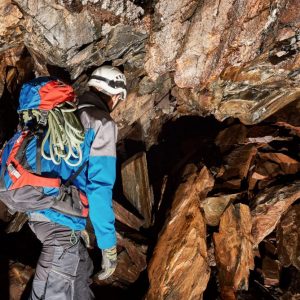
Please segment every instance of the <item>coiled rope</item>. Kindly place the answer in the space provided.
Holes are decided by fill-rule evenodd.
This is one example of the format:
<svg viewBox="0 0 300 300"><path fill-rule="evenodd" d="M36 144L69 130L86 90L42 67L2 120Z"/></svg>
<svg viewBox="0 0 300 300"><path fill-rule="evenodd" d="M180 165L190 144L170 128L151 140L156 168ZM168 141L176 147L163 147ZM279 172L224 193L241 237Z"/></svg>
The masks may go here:
<svg viewBox="0 0 300 300"><path fill-rule="evenodd" d="M80 147L84 140L84 131L80 122L74 113L77 108L75 103L70 102L66 102L63 104L59 105L51 110L47 111L48 112L38 110L24 111L23 114L23 119L25 123L32 119L33 115L36 119L36 121L42 123L45 118L45 114L47 114L46 119L48 126L47 131L41 145L41 156L47 160L51 160L54 164L59 165L63 159L68 165L73 167L81 164L82 160L82 149ZM49 139L49 154L45 154L45 144ZM70 106L65 106L66 103Z"/></svg>

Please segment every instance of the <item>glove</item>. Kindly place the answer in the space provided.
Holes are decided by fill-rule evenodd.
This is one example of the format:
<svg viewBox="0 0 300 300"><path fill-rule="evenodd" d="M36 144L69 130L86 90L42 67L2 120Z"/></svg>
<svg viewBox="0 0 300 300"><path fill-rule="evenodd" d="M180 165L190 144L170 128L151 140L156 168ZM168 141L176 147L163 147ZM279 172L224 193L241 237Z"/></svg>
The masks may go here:
<svg viewBox="0 0 300 300"><path fill-rule="evenodd" d="M102 270L99 272L97 276L99 280L103 280L106 279L111 276L114 272L116 268L117 264L117 251L116 246L113 247L108 249L102 250L102 262L101 267L102 265Z"/></svg>

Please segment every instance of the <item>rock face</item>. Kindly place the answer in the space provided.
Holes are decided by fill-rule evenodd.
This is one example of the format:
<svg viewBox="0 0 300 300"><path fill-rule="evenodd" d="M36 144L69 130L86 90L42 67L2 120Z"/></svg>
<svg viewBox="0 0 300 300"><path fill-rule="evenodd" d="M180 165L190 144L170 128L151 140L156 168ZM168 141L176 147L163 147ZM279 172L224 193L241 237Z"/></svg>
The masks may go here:
<svg viewBox="0 0 300 300"><path fill-rule="evenodd" d="M277 186L264 190L255 200L254 205L251 211L253 228L252 226L252 232L254 240L254 244L256 245L262 241L264 237L265 237L274 230L279 221L282 214L287 211L291 204L297 200L300 196L299 181L296 181L292 183L284 186Z"/></svg>
<svg viewBox="0 0 300 300"><path fill-rule="evenodd" d="M56 65L70 70L72 78L75 78L92 65L100 65L107 61L113 60L127 54L145 39L145 35L141 34L135 34L134 29L126 24L133 23L139 16L143 14L143 10L129 1L105 1L100 4L79 5L70 11L71 6L66 6L62 0L60 4L50 1L44 0L42 1L18 1L16 2L25 13L23 25L25 29L24 34L24 43L38 62L42 63L43 67L39 72L46 72L47 69L46 64ZM123 26L117 26L118 23L123 24ZM113 29L112 25L116 25Z"/></svg>
<svg viewBox="0 0 300 300"><path fill-rule="evenodd" d="M248 289L248 278L250 270L253 270L254 266L254 258L252 249L253 245L251 230L252 225L250 211L248 206L242 204L234 205L230 205L222 216L220 222L219 233L214 233L213 237L215 249L216 260L219 271L218 275L221 287L221 295L222 299L235 299L235 291L242 289Z"/></svg>
<svg viewBox="0 0 300 300"><path fill-rule="evenodd" d="M151 187L149 183L146 155L144 152L134 155L130 160L123 163L122 168L122 173L123 191L125 196L144 218L145 220L145 225L149 227L151 225L152 215L153 195Z"/></svg>
<svg viewBox="0 0 300 300"><path fill-rule="evenodd" d="M282 265L285 267L292 265L300 271L300 205L296 204L289 209L287 213L283 216L279 225L277 229L277 233L279 241L279 245L278 249L279 255L279 259Z"/></svg>
<svg viewBox="0 0 300 300"><path fill-rule="evenodd" d="M12 4L10 0L0 0L0 16L1 20L0 29L0 53L8 49L16 46L23 43L22 39L23 35L21 29L21 20L23 15L17 5Z"/></svg>
<svg viewBox="0 0 300 300"><path fill-rule="evenodd" d="M43 0L17 1L2 0L0 15L5 19L0 28L0 55L8 49L19 46L26 46L34 62L34 71L36 75L59 74L65 73L81 93L88 74L97 66L107 63L122 67L128 79L129 95L127 105L122 105L115 114L122 130L121 137L130 134L129 126L134 123L139 125L145 141L150 145L156 141L153 131L153 123L159 129L167 119L175 116L195 114L203 116L213 113L220 121L230 117L236 117L246 124L258 123L288 104L300 98L299 51L299 18L296 12L299 8L297 0L280 0L273 2L265 0L217 1L158 1L154 3L146 1L111 0L99 1L55 1Z"/></svg>
<svg viewBox="0 0 300 300"><path fill-rule="evenodd" d="M199 202L199 195L208 192L212 184L212 179L208 173L208 171L205 167L197 174L192 174L185 183L181 184L176 193L174 198L170 215L161 233L148 269L150 288L146 298L150 300L169 299L202 299L202 295L207 285L210 274L210 270L207 259L206 234L206 228L204 219L200 211Z"/></svg>

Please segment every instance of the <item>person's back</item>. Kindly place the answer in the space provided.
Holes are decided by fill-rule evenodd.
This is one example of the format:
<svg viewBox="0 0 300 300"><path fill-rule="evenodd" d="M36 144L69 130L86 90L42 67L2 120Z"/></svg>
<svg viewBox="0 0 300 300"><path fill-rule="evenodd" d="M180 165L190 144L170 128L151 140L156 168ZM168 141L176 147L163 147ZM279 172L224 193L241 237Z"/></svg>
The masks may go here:
<svg viewBox="0 0 300 300"><path fill-rule="evenodd" d="M116 125L110 116L110 112L114 109L119 101L126 99L126 80L123 74L116 68L105 66L95 70L89 82L90 91L83 94L79 99L78 115L85 130L85 137L82 146L83 162L84 167L72 182L87 195L89 204L89 216L94 229L98 246L102 251L102 270L98 275L98 279L102 280L110 276L115 271L117 258L116 245L116 236L114 224L115 219L112 204L112 191L116 175L116 151L117 129ZM87 252L80 239L80 231L85 227L85 220L68 216L49 209L31 214L31 227L43 244L43 250L37 268L34 280L31 299L40 299L43 295L46 299L55 293L56 297L62 299L89 299L93 297L89 287L89 280L92 270L92 264ZM62 162L61 166L52 166L51 174L59 174L65 181L81 167L73 168ZM39 222L41 216L46 218L52 222L45 221Z"/></svg>
<svg viewBox="0 0 300 300"><path fill-rule="evenodd" d="M29 142L18 150L22 155L21 161L26 167L22 169L21 163L15 170L9 170L13 178L19 170L24 169L23 187L19 189L13 190L14 194L20 189L19 197L21 202L26 206L30 202L30 209L26 209L29 216L29 225L43 245L42 251L37 265L31 292L30 299L92 299L93 295L89 287L93 266L80 234L86 225L86 197L88 198L89 214L99 247L102 251L102 271L97 275L100 280L108 277L115 271L117 258L116 245L115 220L112 205L112 191L116 175L116 151L117 129L116 125L110 117L110 113L120 100L126 100L126 80L124 75L116 68L105 66L95 70L88 84L91 90L79 97L79 107L76 113L81 123L82 128L77 128L78 120L71 116L60 114L59 110L52 114L52 121L48 120L47 130L37 130L35 125L31 128L31 124L36 124L36 117L44 126L47 122L42 118L46 113L26 108L21 114L25 117L25 131L19 131L6 147L2 157L1 172L4 182L8 178L6 161L12 149L17 145L24 132L31 132ZM72 139L63 139L56 133L65 134L61 128L65 124L71 132ZM42 106L39 92L34 99L34 108L48 109L48 105ZM23 192L22 188L28 189L26 196ZM31 197L33 191L38 198ZM31 97L23 97L25 102ZM30 182L31 176L35 181ZM44 93L46 99L49 95Z"/></svg>

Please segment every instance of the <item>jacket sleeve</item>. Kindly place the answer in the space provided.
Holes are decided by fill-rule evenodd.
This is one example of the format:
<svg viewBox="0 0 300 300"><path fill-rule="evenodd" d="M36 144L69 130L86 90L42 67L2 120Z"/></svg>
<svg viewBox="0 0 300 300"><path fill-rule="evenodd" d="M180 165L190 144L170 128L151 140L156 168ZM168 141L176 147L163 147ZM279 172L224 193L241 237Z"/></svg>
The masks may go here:
<svg viewBox="0 0 300 300"><path fill-rule="evenodd" d="M88 176L86 192L89 202L90 211L89 212L90 217L96 236L98 247L102 249L106 249L116 245L116 235L114 226L115 218L112 205L112 191L116 176L116 148L117 128L115 124L112 120L107 120L101 121L97 120L96 126L93 126L94 136L90 150L88 168Z"/></svg>

